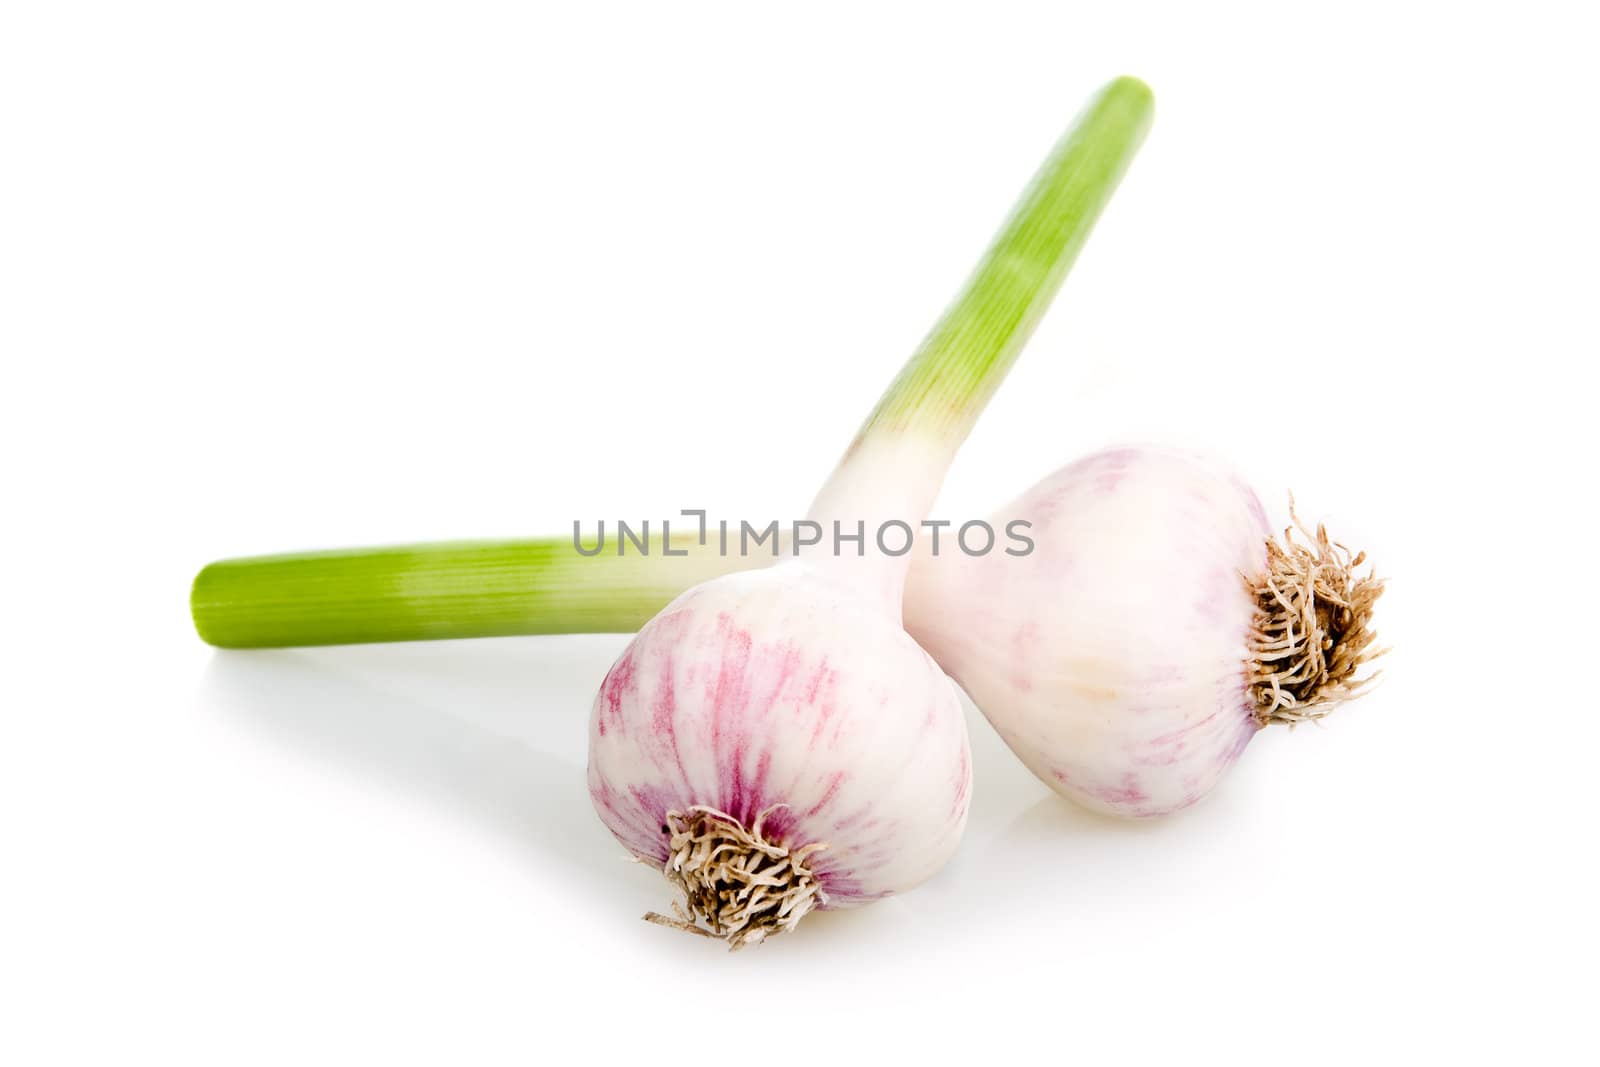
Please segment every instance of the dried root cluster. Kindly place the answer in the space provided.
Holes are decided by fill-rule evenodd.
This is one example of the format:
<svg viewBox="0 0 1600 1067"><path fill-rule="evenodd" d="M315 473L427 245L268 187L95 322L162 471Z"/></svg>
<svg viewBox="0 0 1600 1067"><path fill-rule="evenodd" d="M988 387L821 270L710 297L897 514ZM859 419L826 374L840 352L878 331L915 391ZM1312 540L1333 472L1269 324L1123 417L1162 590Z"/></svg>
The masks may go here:
<svg viewBox="0 0 1600 1067"><path fill-rule="evenodd" d="M1323 525L1312 536L1295 516L1294 526L1286 529L1282 541L1268 541L1268 571L1253 586L1258 608L1253 638L1256 656L1250 681L1258 719L1263 725L1276 722L1292 725L1321 718L1376 677L1376 673L1357 677L1362 667L1387 651L1373 648L1372 608L1383 590L1383 582L1371 572L1357 574L1366 557L1330 540ZM1302 544L1294 537L1296 528L1311 544Z"/></svg>
<svg viewBox="0 0 1600 1067"><path fill-rule="evenodd" d="M684 895L684 903L674 903L675 918L652 912L645 915L645 920L708 937L723 938L732 950L758 943L769 935L790 931L812 908L826 903L826 896L805 861L826 844L810 844L791 850L764 838L761 824L779 804L762 811L748 830L734 817L709 806L696 805L683 812L667 812L670 854L663 868L666 878Z"/></svg>

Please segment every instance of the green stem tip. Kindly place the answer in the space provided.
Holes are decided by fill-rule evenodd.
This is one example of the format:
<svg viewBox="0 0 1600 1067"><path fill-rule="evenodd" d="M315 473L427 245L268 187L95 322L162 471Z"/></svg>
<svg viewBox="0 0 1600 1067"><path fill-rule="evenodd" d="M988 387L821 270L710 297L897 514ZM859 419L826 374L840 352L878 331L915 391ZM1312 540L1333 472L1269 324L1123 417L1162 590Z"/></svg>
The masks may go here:
<svg viewBox="0 0 1600 1067"><path fill-rule="evenodd" d="M1050 303L1148 131L1153 115L1153 94L1141 80L1125 76L1111 82L1095 95L1047 157L958 295L887 392L858 435L857 440L884 430L923 428L949 435L955 445L963 441Z"/></svg>

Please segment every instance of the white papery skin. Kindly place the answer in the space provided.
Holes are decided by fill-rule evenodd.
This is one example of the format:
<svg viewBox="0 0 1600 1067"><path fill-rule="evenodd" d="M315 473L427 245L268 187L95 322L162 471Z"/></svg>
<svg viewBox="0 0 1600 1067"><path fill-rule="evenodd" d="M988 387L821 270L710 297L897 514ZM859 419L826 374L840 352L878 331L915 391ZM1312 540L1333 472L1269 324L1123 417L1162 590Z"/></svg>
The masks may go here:
<svg viewBox="0 0 1600 1067"><path fill-rule="evenodd" d="M1246 680L1255 603L1246 581L1265 572L1268 523L1256 494L1228 470L1196 455L1158 447L1123 447L1091 455L1056 472L990 521L1000 531L1013 519L1029 519L1036 549L1022 558L996 551L978 558L943 549L937 561L920 560L907 583L907 628L963 686L1009 746L1035 774L1058 792L1091 809L1123 816L1154 816L1185 808L1210 792L1258 729Z"/></svg>
<svg viewBox="0 0 1600 1067"><path fill-rule="evenodd" d="M635 856L659 866L669 857L665 813L707 804L751 827L768 807L784 805L762 820L763 836L791 850L820 841L828 846L808 859L830 908L848 907L910 889L931 876L954 852L967 817L971 780L967 735L957 693L939 666L906 633L891 611L796 561L764 571L728 575L687 591L645 626L610 671L592 709L588 784L597 811L607 827Z"/></svg>

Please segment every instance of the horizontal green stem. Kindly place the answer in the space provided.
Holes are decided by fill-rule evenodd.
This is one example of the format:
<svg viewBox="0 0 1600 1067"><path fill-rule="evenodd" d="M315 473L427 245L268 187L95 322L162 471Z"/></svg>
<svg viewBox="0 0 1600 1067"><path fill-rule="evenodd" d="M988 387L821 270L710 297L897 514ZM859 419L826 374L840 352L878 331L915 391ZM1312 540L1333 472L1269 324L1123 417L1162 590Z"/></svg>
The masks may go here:
<svg viewBox="0 0 1600 1067"><path fill-rule="evenodd" d="M577 553L570 538L439 543L302 553L227 560L208 565L194 580L190 608L199 636L218 647L259 648L578 632L634 632L682 590L719 574L772 563L772 555L720 556L714 541L702 548L695 537L673 538L673 549L688 555L665 557L659 535L645 544L651 554L642 556L630 542L621 556L614 541L592 558Z"/></svg>

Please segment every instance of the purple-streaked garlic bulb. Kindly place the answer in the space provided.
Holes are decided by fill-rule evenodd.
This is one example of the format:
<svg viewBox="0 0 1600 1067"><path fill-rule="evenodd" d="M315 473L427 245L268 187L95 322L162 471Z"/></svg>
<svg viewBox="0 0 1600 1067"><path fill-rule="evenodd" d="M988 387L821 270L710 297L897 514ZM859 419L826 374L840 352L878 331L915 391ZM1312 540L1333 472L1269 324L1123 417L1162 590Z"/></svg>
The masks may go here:
<svg viewBox="0 0 1600 1067"><path fill-rule="evenodd" d="M965 723L955 689L936 663L902 630L896 605L862 598L799 562L760 571L727 576L688 591L651 621L614 665L601 688L590 724L589 788L600 817L631 853L663 869L687 900L687 913L719 935L756 938L791 928L813 907L850 907L914 887L942 867L959 842L967 814L971 779Z"/></svg>
<svg viewBox="0 0 1600 1067"><path fill-rule="evenodd" d="M1262 726L1316 719L1362 684L1358 669L1373 657L1370 615L1382 583L1355 570L1363 561L1317 532L1306 546L1289 532L1275 542L1258 498L1236 475L1206 458L1163 447L1123 447L1085 457L1056 472L999 513L1005 520L1028 519L1034 549L1024 556L952 554L918 562L907 587L906 617L908 629L962 685L1018 757L1052 789L1094 810L1125 816L1153 816L1182 809L1208 794Z"/></svg>

